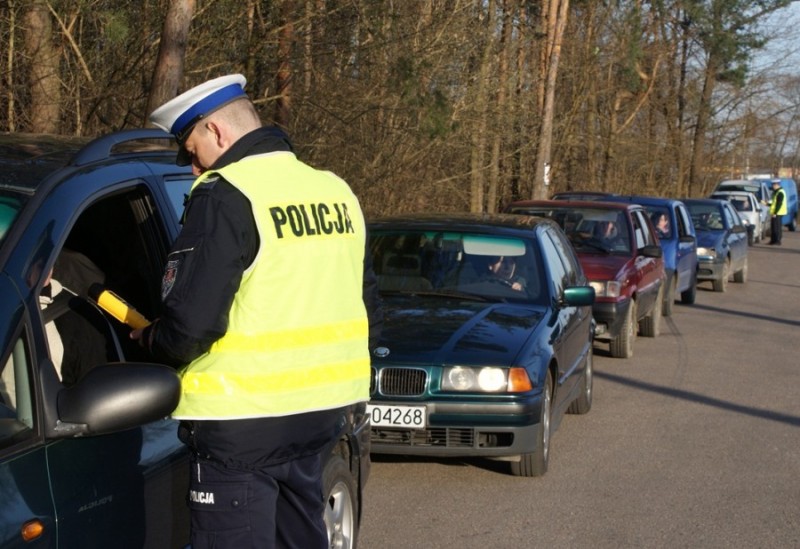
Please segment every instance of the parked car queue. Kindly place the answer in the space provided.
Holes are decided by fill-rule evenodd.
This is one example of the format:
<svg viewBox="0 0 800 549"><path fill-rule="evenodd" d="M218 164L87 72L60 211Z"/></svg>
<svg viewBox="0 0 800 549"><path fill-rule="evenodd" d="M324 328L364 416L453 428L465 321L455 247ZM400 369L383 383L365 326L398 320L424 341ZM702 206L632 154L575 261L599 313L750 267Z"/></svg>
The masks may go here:
<svg viewBox="0 0 800 549"><path fill-rule="evenodd" d="M728 200L681 200L651 197L632 197L575 192L554 200L514 202L502 214L410 215L377 219L370 222L370 247L385 305L385 330L374 353L370 403L371 453L437 456L478 456L509 462L509 472L520 477L545 475L550 458L551 440L565 412L584 414L591 410L593 386L592 356L598 344L607 344L611 356L629 359L637 336L658 337L661 317L671 315L673 303L694 304L698 284L710 280L712 290L726 291L728 278L744 283L747 271L747 231L741 218ZM592 296L581 292L581 288L594 290Z"/></svg>

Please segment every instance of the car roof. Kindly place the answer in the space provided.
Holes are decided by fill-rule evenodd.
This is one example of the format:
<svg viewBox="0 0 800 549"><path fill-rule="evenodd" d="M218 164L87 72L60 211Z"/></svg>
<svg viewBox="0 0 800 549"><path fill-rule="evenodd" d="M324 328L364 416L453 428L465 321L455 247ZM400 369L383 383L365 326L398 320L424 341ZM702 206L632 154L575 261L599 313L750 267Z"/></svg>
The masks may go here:
<svg viewBox="0 0 800 549"><path fill-rule="evenodd" d="M629 202L615 202L600 200L523 200L510 203L506 208L518 207L522 208L527 207L547 207L570 208L588 208L618 210L628 210L633 209L639 206L638 204Z"/></svg>
<svg viewBox="0 0 800 549"><path fill-rule="evenodd" d="M609 201L625 201L648 206L669 206L682 203L682 201L676 198L660 197L641 195L621 195L615 197L609 198Z"/></svg>
<svg viewBox="0 0 800 549"><path fill-rule="evenodd" d="M618 193L597 191L564 191L555 193L551 197L552 200L562 200L566 199L571 200L575 197L574 199L592 200L601 199L606 197L617 196Z"/></svg>
<svg viewBox="0 0 800 549"><path fill-rule="evenodd" d="M452 213L415 213L387 216L368 220L368 225L373 229L392 228L403 226L407 228L414 227L427 230L477 230L484 228L519 230L529 231L541 224L554 225L553 221L543 218L513 214L497 213L499 214L458 212Z"/></svg>
<svg viewBox="0 0 800 549"><path fill-rule="evenodd" d="M177 150L172 136L161 130L149 128L122 131L94 138L40 134L0 132L0 168L3 174L0 184L0 188L9 188L29 192L35 191L50 176L61 171L68 173L91 164L123 158L138 157L151 153L164 155L173 159Z"/></svg>
<svg viewBox="0 0 800 549"><path fill-rule="evenodd" d="M708 198L714 198L715 195L732 196L743 196L752 197L757 199L756 195L752 192L748 191L734 190L718 190L712 192L712 195Z"/></svg>
<svg viewBox="0 0 800 549"><path fill-rule="evenodd" d="M700 205L704 204L709 205L718 205L725 204L728 202L722 199L704 198L687 198L682 201L687 204L696 204Z"/></svg>
<svg viewBox="0 0 800 549"><path fill-rule="evenodd" d="M46 176L67 165L70 159L76 153L87 143L90 139L64 136L2 132L0 136L0 169L3 175L0 187L14 187L27 190L33 190Z"/></svg>

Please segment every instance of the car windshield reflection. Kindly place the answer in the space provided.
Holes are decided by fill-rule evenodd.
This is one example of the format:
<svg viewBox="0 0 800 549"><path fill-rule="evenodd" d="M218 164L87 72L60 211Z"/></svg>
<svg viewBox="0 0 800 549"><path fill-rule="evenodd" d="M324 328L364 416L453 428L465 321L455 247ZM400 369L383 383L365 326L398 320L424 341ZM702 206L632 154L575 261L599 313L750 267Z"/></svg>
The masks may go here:
<svg viewBox="0 0 800 549"><path fill-rule="evenodd" d="M518 238L465 232L449 232L416 230L400 231L374 230L371 235L370 247L379 288L382 293L407 293L446 297L458 297L483 301L518 301L544 303L547 290L543 285L538 251L530 241Z"/></svg>

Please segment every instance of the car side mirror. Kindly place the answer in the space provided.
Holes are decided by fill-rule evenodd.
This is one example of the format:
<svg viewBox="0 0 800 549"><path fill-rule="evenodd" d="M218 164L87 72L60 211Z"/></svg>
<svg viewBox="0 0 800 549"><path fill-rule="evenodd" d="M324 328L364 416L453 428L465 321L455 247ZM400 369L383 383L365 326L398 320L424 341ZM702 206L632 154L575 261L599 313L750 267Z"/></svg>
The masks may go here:
<svg viewBox="0 0 800 549"><path fill-rule="evenodd" d="M659 258L663 256L663 251L661 247L657 245L651 245L647 245L640 249L640 255L645 256L643 257Z"/></svg>
<svg viewBox="0 0 800 549"><path fill-rule="evenodd" d="M741 233L746 231L746 228L742 225L736 225L732 228L732 232L735 233Z"/></svg>
<svg viewBox="0 0 800 549"><path fill-rule="evenodd" d="M58 423L49 435L58 438L112 433L136 427L165 417L172 413L177 406L180 398L180 379L174 369L164 365L143 363L120 363L102 365L92 368L76 385L59 391L57 400Z"/></svg>
<svg viewBox="0 0 800 549"><path fill-rule="evenodd" d="M565 288L560 304L563 307L592 306L595 300L595 291L593 287L589 286L574 286Z"/></svg>

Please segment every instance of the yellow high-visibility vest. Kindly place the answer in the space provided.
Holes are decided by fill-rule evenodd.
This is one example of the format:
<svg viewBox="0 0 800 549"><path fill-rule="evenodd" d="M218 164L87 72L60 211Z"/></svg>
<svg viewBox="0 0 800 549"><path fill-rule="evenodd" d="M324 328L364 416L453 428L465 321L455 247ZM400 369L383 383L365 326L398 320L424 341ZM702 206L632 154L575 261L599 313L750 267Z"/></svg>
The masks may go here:
<svg viewBox="0 0 800 549"><path fill-rule="evenodd" d="M787 199L785 191L782 187L776 190L773 196L771 205L770 206L770 214L775 215L782 216L786 214L788 210L787 205ZM777 198L777 194L782 194L781 206L776 212Z"/></svg>
<svg viewBox="0 0 800 549"><path fill-rule="evenodd" d="M244 158L217 171L204 173L193 185L193 189L213 173L218 173L244 193L252 205L261 243L253 264L246 270L231 307L227 333L182 372L182 397L173 417L180 419L233 419L280 416L336 408L368 399L370 370L367 315L362 295L362 284L366 229L358 200L344 181L330 173L312 169L287 151Z"/></svg>

